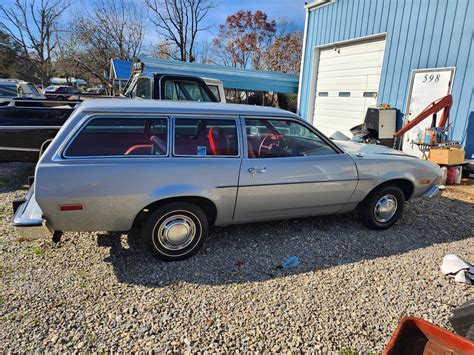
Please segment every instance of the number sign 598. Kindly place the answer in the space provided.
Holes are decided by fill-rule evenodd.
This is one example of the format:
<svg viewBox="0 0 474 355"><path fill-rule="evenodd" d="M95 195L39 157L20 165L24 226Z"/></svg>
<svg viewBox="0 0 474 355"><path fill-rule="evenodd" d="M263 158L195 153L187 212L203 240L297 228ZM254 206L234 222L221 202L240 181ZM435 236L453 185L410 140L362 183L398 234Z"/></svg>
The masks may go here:
<svg viewBox="0 0 474 355"><path fill-rule="evenodd" d="M428 83L435 82L435 83L439 82L440 78L440 74L425 74L422 81L424 83Z"/></svg>

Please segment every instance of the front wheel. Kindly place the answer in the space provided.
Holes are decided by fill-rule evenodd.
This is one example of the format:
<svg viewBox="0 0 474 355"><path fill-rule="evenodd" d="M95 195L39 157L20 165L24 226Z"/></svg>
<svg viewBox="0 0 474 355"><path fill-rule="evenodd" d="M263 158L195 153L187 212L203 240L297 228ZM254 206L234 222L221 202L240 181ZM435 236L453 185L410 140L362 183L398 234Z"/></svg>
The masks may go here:
<svg viewBox="0 0 474 355"><path fill-rule="evenodd" d="M370 193L359 205L357 209L360 220L367 227L376 230L381 230L389 228L401 218L404 207L404 195L401 189L395 186L385 186Z"/></svg>
<svg viewBox="0 0 474 355"><path fill-rule="evenodd" d="M141 235L149 248L157 258L166 261L172 261L185 259L195 254L202 246L208 234L208 222L207 217L201 208L195 205L183 202L166 204L154 211L144 224Z"/></svg>

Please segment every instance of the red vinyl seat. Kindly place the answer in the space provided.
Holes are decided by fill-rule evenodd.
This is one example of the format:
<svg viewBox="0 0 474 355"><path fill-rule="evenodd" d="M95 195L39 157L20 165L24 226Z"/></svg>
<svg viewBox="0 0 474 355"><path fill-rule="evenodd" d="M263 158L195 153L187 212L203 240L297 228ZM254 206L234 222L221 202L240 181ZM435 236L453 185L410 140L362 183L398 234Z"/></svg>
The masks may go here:
<svg viewBox="0 0 474 355"><path fill-rule="evenodd" d="M213 127L209 129L208 138L211 151L213 155L229 155L230 145L230 141L226 133L224 128L220 127Z"/></svg>

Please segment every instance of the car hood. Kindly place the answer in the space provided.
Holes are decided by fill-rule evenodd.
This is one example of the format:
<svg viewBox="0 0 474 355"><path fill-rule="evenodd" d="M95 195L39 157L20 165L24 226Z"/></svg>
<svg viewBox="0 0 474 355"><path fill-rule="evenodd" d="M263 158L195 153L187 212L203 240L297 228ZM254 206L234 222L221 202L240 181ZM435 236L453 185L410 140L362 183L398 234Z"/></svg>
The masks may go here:
<svg viewBox="0 0 474 355"><path fill-rule="evenodd" d="M343 150L348 153L353 153L357 154L358 153L371 154L392 155L408 157L414 157L401 151L390 148L382 145L357 143L350 141L341 141L335 140L334 142Z"/></svg>

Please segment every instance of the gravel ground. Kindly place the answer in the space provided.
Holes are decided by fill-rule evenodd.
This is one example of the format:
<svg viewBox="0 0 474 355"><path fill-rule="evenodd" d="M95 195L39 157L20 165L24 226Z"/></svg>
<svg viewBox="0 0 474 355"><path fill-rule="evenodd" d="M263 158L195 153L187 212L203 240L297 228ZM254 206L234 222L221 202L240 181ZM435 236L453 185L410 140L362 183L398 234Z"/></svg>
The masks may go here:
<svg viewBox="0 0 474 355"><path fill-rule="evenodd" d="M0 258L1 264L0 351L119 351L144 350L193 352L197 350L215 352L232 351L340 351L345 349L381 352L402 316L418 316L450 329L447 319L453 308L474 297L474 287L455 283L441 274L439 268L443 255L454 252L469 261L474 262L474 195L449 192L431 201L415 200L407 204L404 218L389 231L377 232L365 229L358 222L354 214L215 228L203 250L190 260L172 263L157 262L140 244L137 230L126 234L84 233L66 233L58 246L47 240L20 241L11 226L11 200L26 194L21 184L32 171L33 165L4 163L0 167ZM296 268L286 271L280 267L282 260L296 254L302 263Z"/></svg>

